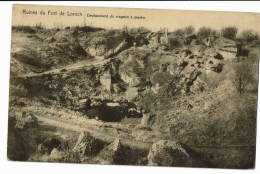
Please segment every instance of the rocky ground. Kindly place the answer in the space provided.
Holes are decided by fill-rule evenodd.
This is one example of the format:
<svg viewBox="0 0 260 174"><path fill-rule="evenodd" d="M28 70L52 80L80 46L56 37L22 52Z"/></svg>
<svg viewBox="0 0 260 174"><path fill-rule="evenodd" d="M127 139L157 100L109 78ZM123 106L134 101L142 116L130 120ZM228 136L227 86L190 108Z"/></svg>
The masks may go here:
<svg viewBox="0 0 260 174"><path fill-rule="evenodd" d="M199 39L195 34L178 37L171 33L161 32L139 31L134 33L117 30L106 30L98 28L84 27L68 27L64 29L47 29L23 31L14 28L12 35L9 123L8 150L8 156L9 160L30 161L64 162L109 164L168 166L203 167L236 168L250 168L254 167L255 151L257 86L258 76L258 47L239 47L236 41L217 36ZM232 83L233 67L237 65L239 61L249 62L254 71L252 80L243 94L239 94ZM248 51L246 56L244 50Z"/></svg>

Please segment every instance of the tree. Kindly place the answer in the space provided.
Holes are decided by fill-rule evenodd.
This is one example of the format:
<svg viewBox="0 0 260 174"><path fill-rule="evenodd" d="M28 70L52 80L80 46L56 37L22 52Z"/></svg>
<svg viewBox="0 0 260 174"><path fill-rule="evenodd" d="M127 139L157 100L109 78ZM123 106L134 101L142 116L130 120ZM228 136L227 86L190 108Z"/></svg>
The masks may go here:
<svg viewBox="0 0 260 174"><path fill-rule="evenodd" d="M242 41L244 41L246 43L250 43L256 40L258 40L258 36L259 37L257 33L252 30L245 30L241 33L241 37Z"/></svg>
<svg viewBox="0 0 260 174"><path fill-rule="evenodd" d="M195 33L195 28L193 26L189 26L185 28L184 29L184 33L187 35L191 35Z"/></svg>
<svg viewBox="0 0 260 174"><path fill-rule="evenodd" d="M250 64L249 64L245 62L240 62L234 66L234 71L231 77L231 81L235 87L237 91L241 94L243 94L242 93L246 87L252 80L253 75L252 70Z"/></svg>
<svg viewBox="0 0 260 174"><path fill-rule="evenodd" d="M221 30L221 35L226 38L231 39L235 39L237 34L238 30L236 27L230 26L228 27L226 27Z"/></svg>
<svg viewBox="0 0 260 174"><path fill-rule="evenodd" d="M143 27L140 27L137 29L139 33L147 33L151 31L149 29L142 26Z"/></svg>
<svg viewBox="0 0 260 174"><path fill-rule="evenodd" d="M181 37L182 37L186 34L185 33L183 29L175 29L177 30L173 31L174 36Z"/></svg>
<svg viewBox="0 0 260 174"><path fill-rule="evenodd" d="M197 37L201 39L209 37L211 35L216 35L216 30L214 30L210 28L206 27L203 27L199 29L197 33Z"/></svg>

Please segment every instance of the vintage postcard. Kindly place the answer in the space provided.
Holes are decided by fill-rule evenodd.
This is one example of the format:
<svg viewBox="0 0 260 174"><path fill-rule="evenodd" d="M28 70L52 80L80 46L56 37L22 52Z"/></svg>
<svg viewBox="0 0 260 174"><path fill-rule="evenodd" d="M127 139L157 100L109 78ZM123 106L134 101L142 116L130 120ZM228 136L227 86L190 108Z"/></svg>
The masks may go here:
<svg viewBox="0 0 260 174"><path fill-rule="evenodd" d="M8 159L14 161L74 163L118 165L163 166L180 167L249 169L254 168L255 160L258 76L260 34L260 22L259 14L253 13L200 11L112 8L30 5L13 5L10 80L9 122L8 131Z"/></svg>

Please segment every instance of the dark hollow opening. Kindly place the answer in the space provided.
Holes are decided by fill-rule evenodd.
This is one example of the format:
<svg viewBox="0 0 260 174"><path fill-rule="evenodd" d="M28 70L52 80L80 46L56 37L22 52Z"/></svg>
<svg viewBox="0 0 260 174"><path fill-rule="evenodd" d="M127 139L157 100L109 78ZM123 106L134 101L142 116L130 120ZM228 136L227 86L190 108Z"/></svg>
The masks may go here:
<svg viewBox="0 0 260 174"><path fill-rule="evenodd" d="M101 120L107 122L120 122L122 119L127 118L140 118L142 117L142 113L138 110L134 104L129 102L117 103L109 101L101 101L101 104L98 106L92 106L86 107L85 112L85 113L88 118Z"/></svg>

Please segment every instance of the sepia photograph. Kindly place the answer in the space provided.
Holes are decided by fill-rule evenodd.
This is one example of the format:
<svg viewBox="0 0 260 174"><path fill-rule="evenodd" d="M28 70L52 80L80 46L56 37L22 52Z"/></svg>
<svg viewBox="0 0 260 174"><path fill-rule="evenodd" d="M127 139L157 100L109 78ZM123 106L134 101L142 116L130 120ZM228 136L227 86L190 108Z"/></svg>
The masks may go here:
<svg viewBox="0 0 260 174"><path fill-rule="evenodd" d="M259 14L250 12L234 12L177 10L71 6L31 5L15 4L12 12L9 102L7 158L11 161L68 163L116 165L180 167L242 169L255 169L256 142L257 110L260 33L260 21Z"/></svg>

